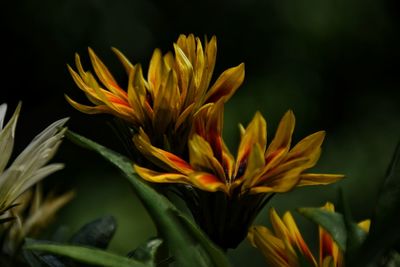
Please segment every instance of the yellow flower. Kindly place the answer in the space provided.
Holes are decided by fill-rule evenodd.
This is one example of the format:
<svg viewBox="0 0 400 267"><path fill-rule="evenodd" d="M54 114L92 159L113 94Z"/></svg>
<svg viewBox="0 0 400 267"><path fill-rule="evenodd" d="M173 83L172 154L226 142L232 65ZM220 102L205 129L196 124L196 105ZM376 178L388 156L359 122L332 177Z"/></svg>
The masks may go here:
<svg viewBox="0 0 400 267"><path fill-rule="evenodd" d="M144 179L150 182L159 183L175 184L174 189L181 196L191 211L197 223L217 245L225 249L234 248L246 237L249 226L260 211L274 194L286 192L297 186L328 184L341 179L344 175L303 173L315 165L321 152L321 146L325 133L321 131L306 137L291 149L291 140L295 122L293 111L288 111L281 120L274 138L267 146L267 135L266 122L258 111L247 127L241 127L241 139L235 160L222 139L223 113L223 101L213 102L203 107L195 114L191 132L188 143L188 152L186 156L177 155L154 146L146 133L142 130L134 136L133 141L140 152L159 169L134 165L135 171Z"/></svg>
<svg viewBox="0 0 400 267"><path fill-rule="evenodd" d="M250 228L248 235L248 239L253 246L261 250L269 266L284 267L289 267L300 266L301 258L305 259L311 266L322 267L339 267L344 266L342 252L329 234L321 227L319 227L319 258L314 257L302 236L290 212L286 212L281 219L273 207L270 211L270 218L273 229L272 231L263 226L254 226ZM368 233L370 221L366 220L359 223L359 227ZM327 202L323 208L327 211L334 212L334 204Z"/></svg>
<svg viewBox="0 0 400 267"><path fill-rule="evenodd" d="M140 64L134 65L117 49L112 48L126 70L128 78L126 90L120 86L105 65L89 47L89 54L95 75L83 68L78 54L75 59L77 71L68 66L71 74L78 87L83 91L94 106L82 105L66 96L69 103L82 112L90 114L101 113L109 113L126 121L136 130L140 127L150 136L153 141L161 143L163 147L174 147L182 143L182 137L187 138L193 115L202 106L221 100L225 101L230 98L243 81L244 77L244 64L231 68L222 73L211 87L210 84L216 60L216 38L212 37L210 41L205 43L204 49L199 37L180 35L174 46L174 56L170 51L163 56L159 49L155 50L151 59L146 79L144 78Z"/></svg>
<svg viewBox="0 0 400 267"><path fill-rule="evenodd" d="M209 192L222 191L229 195L236 194L240 195L247 194L274 193L286 192L297 186L328 184L341 179L344 175L304 173L304 171L314 166L318 160L321 152L321 146L326 132L322 131L307 136L291 149L291 141L295 123L293 112L289 111L285 114L280 122L274 138L267 146L267 134L266 121L258 111L246 129L242 127L242 134L241 139L235 160L222 139L223 111L223 102L219 101L203 108L196 114L191 136L188 145L189 155L187 160L164 150L158 148L152 145L148 136L142 131L134 137L134 142L142 154L165 171L159 172L135 165L135 169L142 178L151 182L160 183L183 183Z"/></svg>

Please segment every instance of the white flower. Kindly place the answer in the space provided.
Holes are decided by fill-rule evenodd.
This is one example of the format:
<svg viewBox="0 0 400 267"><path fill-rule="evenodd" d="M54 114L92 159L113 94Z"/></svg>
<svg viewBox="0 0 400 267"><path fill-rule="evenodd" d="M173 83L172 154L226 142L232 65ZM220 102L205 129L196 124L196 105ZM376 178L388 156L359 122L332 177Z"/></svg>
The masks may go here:
<svg viewBox="0 0 400 267"><path fill-rule="evenodd" d="M3 127L7 105L5 104L0 105L0 215L15 205L14 201L24 192L32 186L47 176L63 168L63 164L57 163L47 164L55 154L61 142L66 130L64 126L68 118L60 119L49 126L34 138L30 143L12 163L6 168L12 153L15 136L15 130L21 107L20 102L13 115L6 125Z"/></svg>

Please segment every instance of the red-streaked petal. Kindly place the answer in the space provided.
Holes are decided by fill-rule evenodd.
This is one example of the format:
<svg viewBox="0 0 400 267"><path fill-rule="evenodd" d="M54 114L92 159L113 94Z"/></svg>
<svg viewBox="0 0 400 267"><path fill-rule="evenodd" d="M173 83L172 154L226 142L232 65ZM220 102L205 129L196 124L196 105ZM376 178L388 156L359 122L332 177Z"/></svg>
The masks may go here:
<svg viewBox="0 0 400 267"><path fill-rule="evenodd" d="M270 161L271 155L273 155L278 150L282 150L286 153L285 154L289 151L291 142L291 140L295 125L295 118L293 112L290 110L285 113L285 114L281 120L278 127L274 138L271 143L268 147L265 154L266 160L268 162Z"/></svg>
<svg viewBox="0 0 400 267"><path fill-rule="evenodd" d="M158 166L165 168L171 169L178 172L183 174L187 174L193 171L191 167L187 162L175 155L171 153L155 147L150 144L147 136L141 128L140 133L134 136L133 140L138 150L152 162Z"/></svg>
<svg viewBox="0 0 400 267"><path fill-rule="evenodd" d="M224 170L221 164L215 157L212 149L209 143L200 136L196 134L189 140L189 152L190 164L193 169L197 171L212 172L215 176L219 178L220 181L226 182L227 178L225 175Z"/></svg>
<svg viewBox="0 0 400 267"><path fill-rule="evenodd" d="M114 78L105 65L95 53L91 48L88 48L90 58L94 69L97 75L97 76L104 85L109 90L115 94L120 98L127 100L127 93L119 87L119 86Z"/></svg>
<svg viewBox="0 0 400 267"><path fill-rule="evenodd" d="M320 265L322 265L327 261L326 259L330 258L330 260L333 264L333 266L337 266L337 264L339 256L339 250L338 246L333 240L331 236L321 227L319 227L319 240L320 250L319 257L320 255L319 261ZM331 212L335 212L335 208L333 204L329 202L327 202L321 209Z"/></svg>
<svg viewBox="0 0 400 267"><path fill-rule="evenodd" d="M190 181L195 187L196 187L202 190L213 192L220 191L224 191L222 192L228 193L228 190L226 185L222 182L215 176L209 173L201 172L192 172L188 174Z"/></svg>
<svg viewBox="0 0 400 267"><path fill-rule="evenodd" d="M187 175L176 173L162 173L138 166L139 165L134 165L134 170L145 180L155 183L180 183L191 184L189 180Z"/></svg>
<svg viewBox="0 0 400 267"><path fill-rule="evenodd" d="M244 133L238 148L236 165L235 174L238 178L242 176L241 172L241 168L245 168L247 163L247 158L250 154L251 150L255 144L258 144L261 150L264 151L266 146L267 134L267 127L266 122L261 113L257 112L256 113L252 120L247 127Z"/></svg>
<svg viewBox="0 0 400 267"><path fill-rule="evenodd" d="M292 216L290 212L286 212L283 217L283 220L290 234L292 240L299 249L302 254L311 262L312 262L316 267L317 263L315 259L307 245L304 240Z"/></svg>

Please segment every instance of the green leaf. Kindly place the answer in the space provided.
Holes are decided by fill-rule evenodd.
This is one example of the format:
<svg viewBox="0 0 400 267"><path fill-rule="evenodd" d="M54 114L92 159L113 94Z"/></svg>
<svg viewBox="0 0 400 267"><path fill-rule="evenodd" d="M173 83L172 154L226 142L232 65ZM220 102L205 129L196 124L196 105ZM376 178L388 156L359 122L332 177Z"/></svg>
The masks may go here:
<svg viewBox="0 0 400 267"><path fill-rule="evenodd" d="M343 209L343 218L346 228L347 237L346 244L345 259L346 263L350 263L354 260L357 260L356 256L359 252L361 247L367 236L366 232L360 228L354 220L351 214L351 210L347 201L341 188L340 187L339 194L340 205Z"/></svg>
<svg viewBox="0 0 400 267"><path fill-rule="evenodd" d="M34 243L25 246L26 249L34 250L38 250L56 254L68 257L81 262L90 264L98 266L113 267L149 267L149 265L140 262L126 257L121 256L105 251L98 249L80 246L75 246L58 244L54 243Z"/></svg>
<svg viewBox="0 0 400 267"><path fill-rule="evenodd" d="M360 256L356 266L375 266L374 264L379 262L391 249L400 238L400 232L398 228L400 224L400 149L400 142L396 149L389 167L382 187L380 191L374 213L371 220L371 226L369 234L360 253Z"/></svg>
<svg viewBox="0 0 400 267"><path fill-rule="evenodd" d="M156 255L158 250L162 243L162 240L158 238L152 238L146 242L130 253L129 252L128 257L133 258L139 261L146 263L150 266L157 266L156 261L157 263Z"/></svg>
<svg viewBox="0 0 400 267"><path fill-rule="evenodd" d="M298 212L315 223L319 225L331 235L333 239L344 252L346 249L346 243L347 239L346 226L342 214L335 212L327 211L320 208L298 208Z"/></svg>
<svg viewBox="0 0 400 267"><path fill-rule="evenodd" d="M196 226L181 212L165 197L157 192L143 181L133 170L133 164L130 160L123 156L86 138L72 132L68 131L66 135L70 139L76 143L91 150L95 151L121 170L130 182L141 201L148 211L153 220L156 225L158 230L176 261L178 266L200 266L209 267L213 266L217 267L230 266L226 256L218 247L214 245L202 231Z"/></svg>

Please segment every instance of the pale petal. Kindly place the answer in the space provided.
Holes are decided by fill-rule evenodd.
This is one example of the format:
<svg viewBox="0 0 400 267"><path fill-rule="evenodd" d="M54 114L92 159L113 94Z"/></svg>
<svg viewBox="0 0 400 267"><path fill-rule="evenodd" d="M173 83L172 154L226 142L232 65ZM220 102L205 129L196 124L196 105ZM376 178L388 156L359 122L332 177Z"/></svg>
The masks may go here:
<svg viewBox="0 0 400 267"><path fill-rule="evenodd" d="M3 121L5 114L7 106L5 104L1 105L2 112L1 116L0 141L0 152L1 150L0 159L0 174L3 172L12 154L13 146L14 146L15 132L17 122L20 112L22 103L20 101L11 118L5 126L6 127L2 128ZM4 181L0 180L0 186Z"/></svg>

